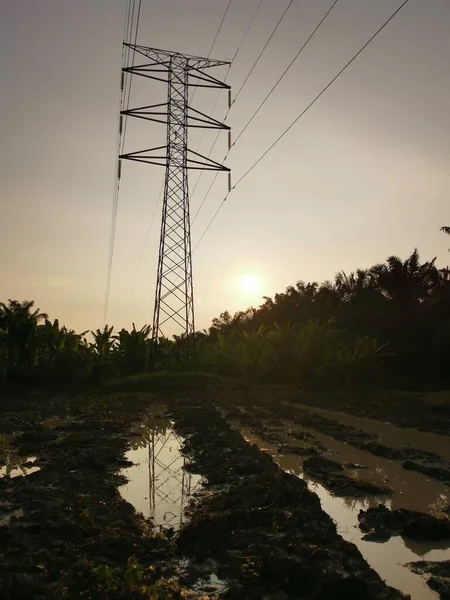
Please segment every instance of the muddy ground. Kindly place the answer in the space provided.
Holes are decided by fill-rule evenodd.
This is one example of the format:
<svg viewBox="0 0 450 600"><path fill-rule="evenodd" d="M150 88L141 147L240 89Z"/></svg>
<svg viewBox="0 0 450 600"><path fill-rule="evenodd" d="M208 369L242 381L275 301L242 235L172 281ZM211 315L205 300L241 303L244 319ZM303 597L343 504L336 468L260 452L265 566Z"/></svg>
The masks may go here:
<svg viewBox="0 0 450 600"><path fill-rule="evenodd" d="M262 388L248 389L240 394L243 402L252 404L257 403L271 406L286 402L331 410L390 423L399 427L409 428L446 435L450 435L450 391L434 392L420 392L379 390L331 391L326 392L306 390L300 390L293 387L273 386Z"/></svg>
<svg viewBox="0 0 450 600"><path fill-rule="evenodd" d="M419 561L410 564L411 570L422 575L426 575L428 577L427 582L431 589L438 593L441 600L450 600L450 561L447 561L439 563L427 561Z"/></svg>
<svg viewBox="0 0 450 600"><path fill-rule="evenodd" d="M368 480L373 475L365 464L334 460L334 449L345 456L352 453L342 448L354 448L361 461L366 460L375 467L378 459L396 467L388 467L399 481L408 477L400 475L401 471L416 471L417 499L422 495L421 486L431 481L433 490L441 489L440 501L436 505L423 503L428 512L401 509L392 511L382 505L360 512L359 519L364 541L372 543L386 542L393 536L402 536L405 545L416 542L424 543L450 544L450 512L448 488L450 484L450 467L448 453L450 446L441 435L449 433L446 426L436 426L436 415L429 421L421 421L421 431L440 431L441 436L423 438L406 433L406 439L402 442L402 429L388 431L372 422L367 431L367 422L355 419L345 419L358 425L354 426L343 422L339 414L323 411L319 406L333 407L332 401L315 404L311 399L296 403L282 389L260 390L246 391L244 401L236 403L234 397L221 396L221 403L229 418L240 428L257 436L261 448L268 443L274 456L295 455L300 457L303 472L322 485L334 496L380 500L389 503L390 496L396 496L396 504L403 490L396 487L390 488L390 478L382 478L386 485L374 485ZM426 567L410 567L414 572L423 574L430 588L439 593L441 598L448 598L448 563L443 562ZM372 412L380 419L388 413L375 406ZM417 416L413 415L410 419L402 419L402 425L417 423ZM423 420L430 407L429 403L420 415ZM424 443L428 448L414 447L414 441L420 445ZM447 565L445 573L442 565Z"/></svg>
<svg viewBox="0 0 450 600"><path fill-rule="evenodd" d="M400 448L388 446L377 435L337 421L329 418L309 409L307 405L297 405L280 401L276 402L254 395L254 405L248 396L245 406L234 405L228 400L222 399L223 404L231 417L246 425L269 441L280 444L287 439L285 434L279 435L280 428L291 429L289 436L296 437L295 425L315 431L374 455L400 462L403 469L416 471L450 486L450 465L448 461L435 452L409 447ZM340 485L338 477L334 485L330 473L330 469L316 468L318 480L325 480L328 472L328 487L338 494L340 486L345 491L346 487L350 490L351 486ZM300 452L307 454L308 447L311 455L320 453L324 450L311 434L299 431L297 438L310 434L310 443L301 445ZM389 493L389 490L371 490L367 488L366 493ZM310 466L315 468L314 461L309 461Z"/></svg>
<svg viewBox="0 0 450 600"><path fill-rule="evenodd" d="M427 582L430 588L437 592L442 600L450 600L450 561L439 562L441 563L426 561L420 561L409 564L409 566L414 572L428 576Z"/></svg>
<svg viewBox="0 0 450 600"><path fill-rule="evenodd" d="M361 530L365 532L369 535L375 536L379 539L383 538L388 539L393 535L400 535L413 540L422 540L433 541L446 540L450 542L450 519L443 516L438 517L421 512L402 509L390 510L383 505L380 505L364 511L360 511L358 518Z"/></svg>
<svg viewBox="0 0 450 600"><path fill-rule="evenodd" d="M191 399L182 410L179 406L173 413L176 423L175 427L185 436L197 429L198 433L187 437L185 450L192 458L193 468L207 479L209 485L223 485L213 494L200 499L192 511L192 520L180 533L178 544L180 549L201 561L213 557L222 567L220 576L236 582L236 597L262 597L268 593L284 592L289 597L332 599L345 598L399 598L398 592L385 586L377 574L367 565L354 545L344 541L337 533L335 524L327 514L322 511L318 497L308 490L305 482L279 470L269 457L256 448L245 443L239 433L233 430L215 410Z"/></svg>
<svg viewBox="0 0 450 600"><path fill-rule="evenodd" d="M24 477L0 479L1 514L11 522L0 529L0 598L59 598L84 597L84 583L91 575L83 565L83 561L119 567L133 554L144 561L153 556L157 544L148 526L120 496L116 488L123 482L117 470L125 464L123 457L133 422L143 416L148 401L140 397L111 399L86 397L48 399L42 396L17 400L9 411L1 415L1 433L8 435L16 455L38 457L34 464L41 469ZM55 426L45 426L45 420L60 417ZM15 517L16 511L23 516Z"/></svg>
<svg viewBox="0 0 450 600"><path fill-rule="evenodd" d="M138 598L151 597L158 590L160 598L199 596L192 584L213 558L219 575L228 581L228 588L220 596L231 598L271 598L350 599L401 598L401 593L386 586L364 560L356 547L340 538L333 521L321 508L318 498L301 479L281 472L270 458L245 442L212 406L211 396L167 399L168 408L178 433L185 437L184 451L190 462L190 468L205 477L206 491L191 505L189 522L177 536L168 531L161 535L120 496L117 488L124 482L119 470L126 466L125 453L136 428L156 398L143 394L118 394L54 398L50 400L43 395L15 399L3 408L0 416L1 434L6 435L16 456L37 458L32 465L41 469L22 477L0 479L0 595L1 599ZM127 561L134 556L139 563L138 567L127 567ZM180 577L179 564L185 565Z"/></svg>

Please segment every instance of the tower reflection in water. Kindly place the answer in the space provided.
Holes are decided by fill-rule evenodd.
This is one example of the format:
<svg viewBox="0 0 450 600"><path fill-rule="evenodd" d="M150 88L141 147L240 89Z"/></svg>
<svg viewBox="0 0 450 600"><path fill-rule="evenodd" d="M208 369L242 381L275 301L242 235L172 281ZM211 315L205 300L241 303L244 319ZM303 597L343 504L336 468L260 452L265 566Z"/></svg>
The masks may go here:
<svg viewBox="0 0 450 600"><path fill-rule="evenodd" d="M201 476L189 473L185 470L186 458L181 454L182 440L173 429L169 420L161 417L150 417L137 429L137 435L131 442L131 449L127 454L127 459L133 462L133 466L122 471L129 481L120 490L123 497L147 518L151 518L155 525L177 528L181 526L185 519L185 509L190 498L200 488Z"/></svg>

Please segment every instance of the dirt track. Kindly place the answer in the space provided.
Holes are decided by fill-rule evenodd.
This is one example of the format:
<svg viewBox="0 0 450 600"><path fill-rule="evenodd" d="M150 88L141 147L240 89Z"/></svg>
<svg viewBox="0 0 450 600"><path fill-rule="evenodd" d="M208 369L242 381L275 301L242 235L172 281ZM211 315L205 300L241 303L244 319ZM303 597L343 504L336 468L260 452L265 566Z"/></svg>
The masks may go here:
<svg viewBox="0 0 450 600"><path fill-rule="evenodd" d="M8 434L19 455L38 457L34 465L41 469L27 476L0 480L1 510L10 523L0 531L1 598L83 598L96 582L92 568L102 563L123 571L128 558L134 554L143 565L152 565L151 583L158 583L162 576L177 579L183 588L189 588L206 558L215 558L220 575L228 581L228 591L222 594L229 598L256 597L276 591L285 598L297 596L300 588L311 598L401 598L400 593L386 586L362 558L357 548L340 537L332 520L321 509L319 500L299 478L282 473L269 458L244 442L211 405L210 396L204 399L186 398L169 401L169 408L177 430L186 438L184 450L191 462L191 468L205 477L208 489L191 508L191 521L178 536L161 539L117 492L122 479L118 472L125 465L124 454L137 424L153 400L143 395L125 394L115 397L57 399L50 401L37 397L2 415L2 433ZM191 566L179 577L180 559L188 560ZM174 586L171 597L180 597L180 587ZM123 597L123 591L109 593L108 598Z"/></svg>

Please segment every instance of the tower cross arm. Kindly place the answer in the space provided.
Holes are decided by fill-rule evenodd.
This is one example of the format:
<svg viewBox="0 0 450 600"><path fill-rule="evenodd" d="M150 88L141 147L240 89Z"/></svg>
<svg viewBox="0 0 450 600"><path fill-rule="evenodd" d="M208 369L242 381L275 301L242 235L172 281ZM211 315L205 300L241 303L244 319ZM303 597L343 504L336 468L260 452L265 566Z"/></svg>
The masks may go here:
<svg viewBox="0 0 450 600"><path fill-rule="evenodd" d="M202 69L232 64L228 61L226 61L186 54L155 48L140 45L125 43L124 45L136 52L153 60L155 63L167 66L170 61L173 57L184 57L187 61L187 69Z"/></svg>

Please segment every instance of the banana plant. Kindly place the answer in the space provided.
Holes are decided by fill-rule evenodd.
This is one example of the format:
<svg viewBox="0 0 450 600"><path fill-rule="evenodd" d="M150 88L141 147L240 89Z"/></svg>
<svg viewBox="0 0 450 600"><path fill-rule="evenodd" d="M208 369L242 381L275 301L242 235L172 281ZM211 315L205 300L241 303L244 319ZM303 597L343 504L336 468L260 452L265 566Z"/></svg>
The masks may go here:
<svg viewBox="0 0 450 600"><path fill-rule="evenodd" d="M344 381L350 388L357 382L368 381L372 381L377 374L382 360L395 356L394 354L385 352L384 349L389 344L379 345L377 339L369 336L358 336L353 343L340 347L331 361L323 365L322 374L330 376L333 380Z"/></svg>
<svg viewBox="0 0 450 600"><path fill-rule="evenodd" d="M240 335L240 353L241 367L244 371L248 371L252 373L258 371L262 372L264 367L267 363L267 344L266 340L267 332L267 328L262 324L257 330L249 331L243 331Z"/></svg>
<svg viewBox="0 0 450 600"><path fill-rule="evenodd" d="M150 346L149 336L151 331L151 326L145 324L140 330L136 330L135 324L133 322L133 329L130 331L123 329L113 338L118 342L115 350L119 360L119 367L122 373L128 375L136 374L147 370L149 362Z"/></svg>
<svg viewBox="0 0 450 600"><path fill-rule="evenodd" d="M233 372L237 368L239 361L239 350L235 334L231 332L227 333L223 333L218 330L214 332L213 339L210 344L202 346L199 363L222 372Z"/></svg>
<svg viewBox="0 0 450 600"><path fill-rule="evenodd" d="M40 313L39 309L33 310L34 305L34 301L25 301L21 302L9 299L7 303L0 303L0 326L6 333L6 344L8 348L8 359L12 369L21 374L26 374L33 370L35 363L35 337L39 322L48 316L44 313Z"/></svg>
<svg viewBox="0 0 450 600"><path fill-rule="evenodd" d="M272 370L275 375L288 379L293 377L296 369L296 354L298 342L298 327L289 321L283 326L275 323L273 328L269 331L267 336L268 352L268 359Z"/></svg>
<svg viewBox="0 0 450 600"><path fill-rule="evenodd" d="M297 350L297 356L300 372L304 376L311 379L321 376L325 365L332 364L337 352L342 346L342 338L345 331L336 328L333 318L322 322L318 319L311 319L307 324L300 327Z"/></svg>
<svg viewBox="0 0 450 600"><path fill-rule="evenodd" d="M95 332L91 331L94 338L93 350L97 353L100 362L104 362L110 359L112 350L115 342L115 339L112 334L113 330L113 326L109 327L105 325L103 330L97 329Z"/></svg>

